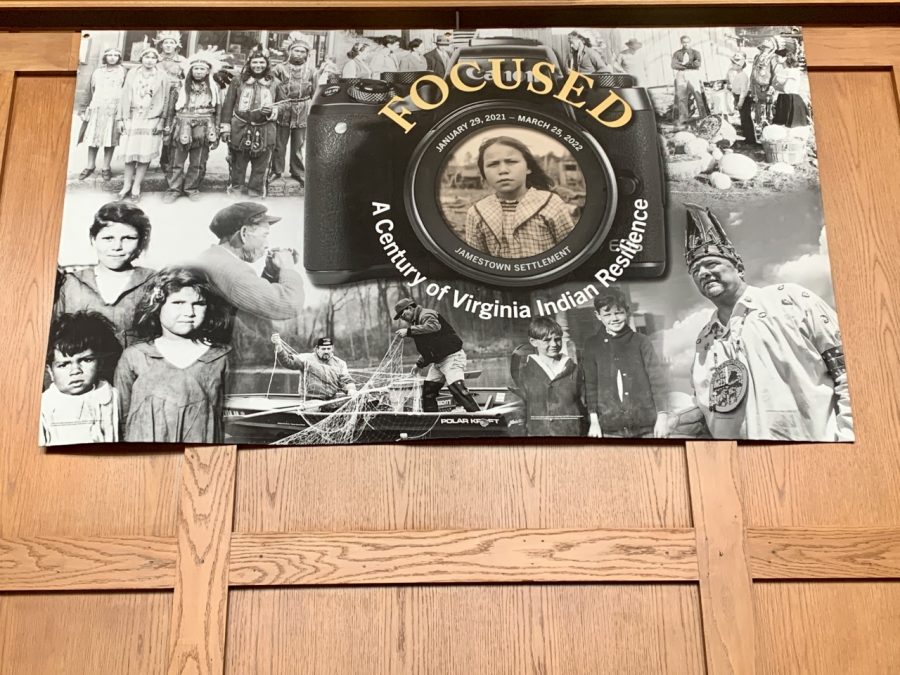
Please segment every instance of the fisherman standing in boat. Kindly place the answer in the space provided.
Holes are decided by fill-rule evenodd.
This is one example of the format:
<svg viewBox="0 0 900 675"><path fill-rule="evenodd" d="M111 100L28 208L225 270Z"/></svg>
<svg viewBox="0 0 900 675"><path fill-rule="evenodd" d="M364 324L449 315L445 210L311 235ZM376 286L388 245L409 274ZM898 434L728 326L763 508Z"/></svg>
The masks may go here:
<svg viewBox="0 0 900 675"><path fill-rule="evenodd" d="M321 400L328 401L343 396L355 396L358 391L350 375L345 361L334 355L333 340L329 337L321 337L317 341L312 353L297 353L280 338L277 333L272 336L276 347L276 355L279 362L286 368L300 371L298 393L306 400Z"/></svg>
<svg viewBox="0 0 900 675"><path fill-rule="evenodd" d="M851 441L854 436L841 336L833 308L809 290L793 282L754 288L745 282L743 261L711 209L688 204L688 221L685 233L685 263L700 293L716 307L698 337L691 375L696 401L714 438L741 438L804 441Z"/></svg>
<svg viewBox="0 0 900 675"><path fill-rule="evenodd" d="M413 338L420 357L415 366L420 370L427 369L423 386L422 408L424 412L438 412L437 396L445 382L454 398L467 412L478 412L480 408L464 383L466 359L462 341L451 325L435 310L418 306L412 298L403 298L396 303L394 320L402 320L408 324L408 328L402 328L396 331L397 336Z"/></svg>

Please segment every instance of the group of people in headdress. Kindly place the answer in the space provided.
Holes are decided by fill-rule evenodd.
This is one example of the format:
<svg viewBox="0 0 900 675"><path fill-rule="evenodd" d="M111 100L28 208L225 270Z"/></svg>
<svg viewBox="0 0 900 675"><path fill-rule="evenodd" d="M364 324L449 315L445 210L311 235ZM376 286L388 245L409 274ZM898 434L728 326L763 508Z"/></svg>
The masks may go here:
<svg viewBox="0 0 900 675"><path fill-rule="evenodd" d="M267 50L259 46L250 52L239 75L230 77L229 57L217 48L202 49L187 57L180 54L181 38L179 31L160 31L152 47L148 42L137 52L139 65L129 70L124 67L120 48L106 48L90 80L89 97L81 113L83 123L78 140L88 145L88 162L78 177L83 180L95 173L102 148L100 175L104 182L112 178L111 162L117 147L125 163L123 185L117 197L136 202L141 200L143 180L151 163L158 159L168 184L163 200L170 203L181 197L198 198L203 184L209 153L223 141L228 147L229 189L256 198L265 197L268 183L287 174L302 185L305 177L302 156L308 107L318 79L314 59L310 59L311 45L299 34L291 34L286 61L273 65Z"/></svg>
<svg viewBox="0 0 900 675"><path fill-rule="evenodd" d="M41 445L119 441L152 442L217 443L224 439L224 399L229 381L226 377L230 361L242 362L240 333L268 320L296 318L304 302L304 287L294 250L268 248L269 229L280 220L257 202L238 202L216 212L209 227L218 242L189 262L155 271L135 264L150 243L152 225L142 209L129 201L107 203L96 212L88 234L97 256L97 264L59 269L46 363L49 383L41 398ZM251 265L266 257L262 275Z"/></svg>

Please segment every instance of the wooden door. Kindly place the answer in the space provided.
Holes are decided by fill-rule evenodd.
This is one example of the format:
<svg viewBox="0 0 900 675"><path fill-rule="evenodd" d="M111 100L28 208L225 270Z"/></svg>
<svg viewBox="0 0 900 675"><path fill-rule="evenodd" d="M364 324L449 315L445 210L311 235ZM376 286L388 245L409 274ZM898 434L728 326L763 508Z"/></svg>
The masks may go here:
<svg viewBox="0 0 900 675"><path fill-rule="evenodd" d="M41 366L54 276L78 42L74 32L0 34L0 280L0 369L6 380L0 437L0 673L71 673L861 673L900 673L900 338L900 228L899 29L819 27L806 30L824 199L836 294L844 330L858 439L855 445L767 445L720 442L652 445L414 444L312 449L158 448L149 445L86 453L46 452L35 444ZM43 2L54 25L67 25L62 10Z"/></svg>

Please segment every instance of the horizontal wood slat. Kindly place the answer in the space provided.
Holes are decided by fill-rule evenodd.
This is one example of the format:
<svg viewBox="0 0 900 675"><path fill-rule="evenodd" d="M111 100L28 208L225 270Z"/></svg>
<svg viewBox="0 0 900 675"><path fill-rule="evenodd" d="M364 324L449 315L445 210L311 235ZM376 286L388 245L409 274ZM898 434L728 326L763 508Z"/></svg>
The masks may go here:
<svg viewBox="0 0 900 675"><path fill-rule="evenodd" d="M234 533L232 539L229 573L229 586L524 582L697 581L697 563L693 529L572 530L536 529L532 530L485 530L420 532ZM173 589L177 546L175 537L32 537L0 539L0 591ZM900 528L748 528L746 533L751 572L755 580L900 578Z"/></svg>
<svg viewBox="0 0 900 675"><path fill-rule="evenodd" d="M547 530L471 530L420 532L381 532L233 535L230 581L232 585L406 584L415 583L561 582L664 580L696 580L696 556L693 529L624 530Z"/></svg>
<svg viewBox="0 0 900 675"><path fill-rule="evenodd" d="M900 578L900 528L749 528L746 534L752 576L756 579L809 579Z"/></svg>
<svg viewBox="0 0 900 675"><path fill-rule="evenodd" d="M0 591L96 590L147 589L173 588L177 550L175 537L60 537L36 536L25 538L0 539Z"/></svg>

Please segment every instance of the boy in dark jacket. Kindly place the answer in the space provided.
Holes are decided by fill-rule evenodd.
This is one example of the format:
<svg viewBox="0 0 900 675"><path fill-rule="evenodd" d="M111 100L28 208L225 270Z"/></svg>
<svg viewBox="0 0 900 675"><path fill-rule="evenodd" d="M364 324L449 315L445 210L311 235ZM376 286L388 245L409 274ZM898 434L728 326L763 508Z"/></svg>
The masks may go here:
<svg viewBox="0 0 900 675"><path fill-rule="evenodd" d="M584 350L583 366L585 377L587 407L590 415L590 425L588 436L598 438L602 436L629 437L666 437L668 421L665 405L666 389L663 369L649 339L629 328L630 306L625 296L619 289L611 288L605 293L594 299L595 313L602 325L598 333L589 339Z"/></svg>

